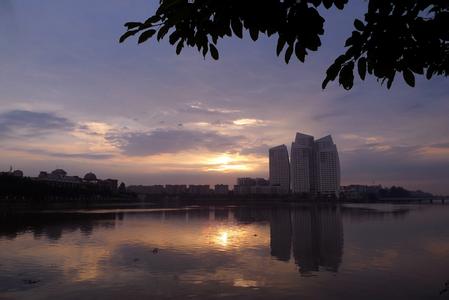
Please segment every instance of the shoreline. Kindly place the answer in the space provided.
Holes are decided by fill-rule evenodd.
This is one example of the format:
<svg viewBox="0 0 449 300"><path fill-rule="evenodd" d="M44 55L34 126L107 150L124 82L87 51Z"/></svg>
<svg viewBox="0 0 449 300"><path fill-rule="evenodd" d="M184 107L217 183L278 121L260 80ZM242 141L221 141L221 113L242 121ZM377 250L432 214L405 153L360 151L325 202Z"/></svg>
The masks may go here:
<svg viewBox="0 0 449 300"><path fill-rule="evenodd" d="M0 199L0 212L5 213L19 211L37 211L65 209L71 210L90 209L123 209L168 208L176 208L192 206L258 206L269 206L273 207L280 206L305 205L325 205L348 204L444 204L448 203L447 199L442 198L426 199L402 198L392 198L373 200L356 199L346 200L342 200L334 199L330 200L316 199L296 199L284 196L280 197L257 197L213 196L189 196L168 196L149 198L143 200L136 198L115 198L93 199L55 199L43 201L42 200L36 201L32 199L23 200L5 199Z"/></svg>

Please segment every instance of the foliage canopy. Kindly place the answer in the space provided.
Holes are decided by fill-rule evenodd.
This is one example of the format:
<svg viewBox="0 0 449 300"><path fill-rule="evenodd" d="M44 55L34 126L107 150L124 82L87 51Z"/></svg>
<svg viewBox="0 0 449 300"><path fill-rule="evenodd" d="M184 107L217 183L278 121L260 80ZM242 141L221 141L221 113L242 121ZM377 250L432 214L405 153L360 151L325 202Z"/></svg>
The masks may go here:
<svg viewBox="0 0 449 300"><path fill-rule="evenodd" d="M219 39L235 36L242 38L244 29L248 31L252 40L256 41L262 33L268 36L277 35L277 43L276 52L278 56L282 54L287 64L294 56L303 63L310 51L317 51L321 45L321 37L324 33L324 19L317 10L322 6L327 9L334 7L342 11L348 4L348 0L160 0L159 6L154 15L142 22L129 22L124 25L128 29L120 38L120 43L134 35L138 34L138 44L143 43L154 37L159 41L168 35L169 43L175 46L178 55L185 46L196 47L205 57L208 53L216 61L219 57L217 46ZM415 87L415 75L423 75L428 79L435 75L448 76L449 72L449 0L368 0L367 9L363 20L354 19L354 30L345 43L346 52L337 57L332 65L328 68L322 85L323 90L329 82L337 79L347 91L353 87L355 68L363 81L368 73L390 88L397 73L401 73L406 83L411 86Z"/></svg>

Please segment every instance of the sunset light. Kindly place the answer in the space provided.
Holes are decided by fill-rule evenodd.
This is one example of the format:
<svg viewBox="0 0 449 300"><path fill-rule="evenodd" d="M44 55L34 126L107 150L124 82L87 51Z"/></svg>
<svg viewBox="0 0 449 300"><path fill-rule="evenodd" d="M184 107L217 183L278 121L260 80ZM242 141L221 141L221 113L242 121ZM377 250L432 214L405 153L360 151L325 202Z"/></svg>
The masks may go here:
<svg viewBox="0 0 449 300"><path fill-rule="evenodd" d="M449 290L449 0L402 1L388 0L280 0L258 1L226 0L77 0L0 0L0 299L145 299L164 300L197 299L249 300L282 299L339 300L372 299L399 300L448 299Z"/></svg>
<svg viewBox="0 0 449 300"><path fill-rule="evenodd" d="M219 234L217 238L218 245L219 244L223 246L227 246L228 244L228 232L224 231L220 233Z"/></svg>
<svg viewBox="0 0 449 300"><path fill-rule="evenodd" d="M223 172L238 171L249 171L253 169L250 163L252 163L248 157L236 155L228 154L222 154L212 158L206 161L206 170L209 171Z"/></svg>

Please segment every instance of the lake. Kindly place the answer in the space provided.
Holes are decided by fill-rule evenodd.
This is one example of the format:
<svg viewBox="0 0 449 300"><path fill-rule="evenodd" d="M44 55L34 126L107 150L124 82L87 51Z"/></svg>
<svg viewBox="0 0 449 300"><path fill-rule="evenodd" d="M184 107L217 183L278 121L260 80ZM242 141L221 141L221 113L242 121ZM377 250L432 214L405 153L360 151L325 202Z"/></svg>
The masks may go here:
<svg viewBox="0 0 449 300"><path fill-rule="evenodd" d="M68 211L53 211L2 216L0 223L0 299L279 299L449 299L449 292L439 295L449 277L449 205L394 205L390 204L354 205L339 205L260 207L191 207L179 209L147 209Z"/></svg>

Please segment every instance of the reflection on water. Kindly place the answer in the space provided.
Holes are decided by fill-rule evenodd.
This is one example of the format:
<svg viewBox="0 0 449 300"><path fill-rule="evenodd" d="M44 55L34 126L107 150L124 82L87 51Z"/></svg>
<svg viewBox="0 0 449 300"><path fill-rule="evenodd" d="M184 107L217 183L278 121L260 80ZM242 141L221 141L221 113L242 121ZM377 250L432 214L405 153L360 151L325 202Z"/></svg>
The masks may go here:
<svg viewBox="0 0 449 300"><path fill-rule="evenodd" d="M184 209L154 210L51 212L4 216L0 219L0 298L14 299L95 298L143 297L162 298L252 298L275 299L303 297L309 299L358 299L362 297L369 299L391 298L398 299L437 299L440 286L449 278L449 208L445 206L405 206L385 205L363 206L329 206L265 207L193 207Z"/></svg>
<svg viewBox="0 0 449 300"><path fill-rule="evenodd" d="M289 261L292 253L301 274L306 274L312 271L319 271L320 266L330 271L337 272L342 259L343 249L343 228L340 207L323 207L319 209L315 207L292 210L288 209L276 209L272 210L270 226L270 237L271 255L282 261Z"/></svg>

